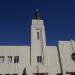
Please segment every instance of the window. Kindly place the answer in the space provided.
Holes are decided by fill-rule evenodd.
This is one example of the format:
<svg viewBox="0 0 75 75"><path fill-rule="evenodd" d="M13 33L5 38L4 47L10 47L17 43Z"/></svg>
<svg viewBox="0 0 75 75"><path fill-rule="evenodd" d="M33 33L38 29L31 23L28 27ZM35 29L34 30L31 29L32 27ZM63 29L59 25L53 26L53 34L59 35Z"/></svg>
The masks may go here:
<svg viewBox="0 0 75 75"><path fill-rule="evenodd" d="M19 63L19 56L14 56L14 63Z"/></svg>
<svg viewBox="0 0 75 75"><path fill-rule="evenodd" d="M48 73L32 73L35 75L48 75Z"/></svg>
<svg viewBox="0 0 75 75"><path fill-rule="evenodd" d="M4 74L7 75L12 75L10 74Z"/></svg>
<svg viewBox="0 0 75 75"><path fill-rule="evenodd" d="M17 74L11 74L14 75L19 75Z"/></svg>
<svg viewBox="0 0 75 75"><path fill-rule="evenodd" d="M42 61L42 56L37 56L37 62L41 63Z"/></svg>
<svg viewBox="0 0 75 75"><path fill-rule="evenodd" d="M39 37L39 32L37 32L37 37L38 41L39 39L40 35Z"/></svg>
<svg viewBox="0 0 75 75"><path fill-rule="evenodd" d="M8 63L12 63L12 56L8 56L8 61L7 59Z"/></svg>
<svg viewBox="0 0 75 75"><path fill-rule="evenodd" d="M58 73L57 75L64 75L62 73Z"/></svg>
<svg viewBox="0 0 75 75"><path fill-rule="evenodd" d="M0 63L4 63L4 56L0 56Z"/></svg>
<svg viewBox="0 0 75 75"><path fill-rule="evenodd" d="M75 75L75 71L74 73L69 74L71 75Z"/></svg>
<svg viewBox="0 0 75 75"><path fill-rule="evenodd" d="M75 53L72 53L71 57L74 62L75 60Z"/></svg>
<svg viewBox="0 0 75 75"><path fill-rule="evenodd" d="M73 75L75 75L75 72L66 72L66 74Z"/></svg>

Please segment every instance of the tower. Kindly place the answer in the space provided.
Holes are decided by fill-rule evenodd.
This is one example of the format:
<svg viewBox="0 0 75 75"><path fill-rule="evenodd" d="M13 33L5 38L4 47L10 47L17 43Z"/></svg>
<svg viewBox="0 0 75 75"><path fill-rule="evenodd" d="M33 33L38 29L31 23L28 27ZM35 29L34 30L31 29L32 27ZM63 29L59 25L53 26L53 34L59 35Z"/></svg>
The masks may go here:
<svg viewBox="0 0 75 75"><path fill-rule="evenodd" d="M45 60L44 62L45 57L44 59L44 54L46 46L46 41L45 34L45 30L43 20L40 20L40 17L38 9L37 9L35 13L35 19L32 20L31 33L31 65L39 65L37 64L42 65L44 65Z"/></svg>

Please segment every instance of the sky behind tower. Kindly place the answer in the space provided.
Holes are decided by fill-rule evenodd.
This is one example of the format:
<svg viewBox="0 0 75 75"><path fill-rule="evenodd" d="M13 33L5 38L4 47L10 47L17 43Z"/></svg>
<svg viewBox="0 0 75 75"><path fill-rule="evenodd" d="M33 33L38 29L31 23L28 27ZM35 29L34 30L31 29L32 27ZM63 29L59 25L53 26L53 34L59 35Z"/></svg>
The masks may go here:
<svg viewBox="0 0 75 75"><path fill-rule="evenodd" d="M53 45L57 44L57 41L60 40L75 40L75 1L73 0L0 0L0 45L30 45L31 41L31 22L33 18L34 20L35 16L35 11L38 7L41 19L45 20L44 21L44 24L46 33L46 37L47 45Z"/></svg>

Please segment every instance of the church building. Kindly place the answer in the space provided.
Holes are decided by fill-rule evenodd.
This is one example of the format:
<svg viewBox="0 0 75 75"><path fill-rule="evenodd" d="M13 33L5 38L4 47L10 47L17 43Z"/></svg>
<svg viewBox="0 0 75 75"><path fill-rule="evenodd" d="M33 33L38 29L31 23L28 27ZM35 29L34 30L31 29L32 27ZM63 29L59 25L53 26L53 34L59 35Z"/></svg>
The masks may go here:
<svg viewBox="0 0 75 75"><path fill-rule="evenodd" d="M47 46L46 43L45 29L43 20L41 20L39 14L39 13L37 9L35 15L36 15L35 19L32 20L31 29L31 45L27 46L0 46L0 75L75 75L75 41L72 40L68 41L58 41L58 45L56 46Z"/></svg>

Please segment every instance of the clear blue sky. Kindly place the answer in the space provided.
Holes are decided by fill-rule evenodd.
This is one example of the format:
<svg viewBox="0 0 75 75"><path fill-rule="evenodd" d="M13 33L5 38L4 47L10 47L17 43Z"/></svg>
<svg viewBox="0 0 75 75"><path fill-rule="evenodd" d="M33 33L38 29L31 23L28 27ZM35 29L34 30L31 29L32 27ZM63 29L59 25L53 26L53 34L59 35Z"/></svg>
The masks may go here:
<svg viewBox="0 0 75 75"><path fill-rule="evenodd" d="M54 45L56 44L58 40L68 40L72 39L75 40L75 0L0 0L0 45L30 45L31 39L30 41L31 37L31 21L34 17L34 15L36 8L38 8L40 12L41 19L45 20L44 21L46 33L46 37L47 45Z"/></svg>

